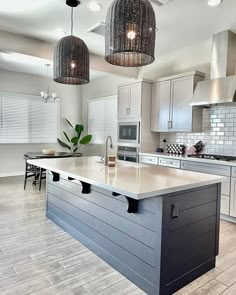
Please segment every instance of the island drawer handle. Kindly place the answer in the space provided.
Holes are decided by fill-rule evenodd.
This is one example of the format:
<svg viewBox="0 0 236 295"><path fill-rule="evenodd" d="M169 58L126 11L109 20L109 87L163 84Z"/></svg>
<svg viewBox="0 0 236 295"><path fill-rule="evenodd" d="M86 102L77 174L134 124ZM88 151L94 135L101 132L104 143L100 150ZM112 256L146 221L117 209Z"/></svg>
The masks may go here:
<svg viewBox="0 0 236 295"><path fill-rule="evenodd" d="M171 218L173 219L178 218L179 214L179 204L178 203L175 203L171 204Z"/></svg>

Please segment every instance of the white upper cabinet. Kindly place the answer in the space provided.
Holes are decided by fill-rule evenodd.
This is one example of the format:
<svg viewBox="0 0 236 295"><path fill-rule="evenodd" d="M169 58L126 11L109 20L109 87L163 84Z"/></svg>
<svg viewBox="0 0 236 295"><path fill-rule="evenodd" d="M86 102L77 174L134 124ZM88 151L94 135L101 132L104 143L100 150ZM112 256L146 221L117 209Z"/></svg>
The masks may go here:
<svg viewBox="0 0 236 295"><path fill-rule="evenodd" d="M130 107L130 94L129 96L130 91L128 87L120 87L118 90L118 118L126 118L128 116Z"/></svg>
<svg viewBox="0 0 236 295"><path fill-rule="evenodd" d="M118 119L135 119L139 120L141 116L141 109L142 89L142 82L138 82L140 83L128 84L130 85L120 86L118 89Z"/></svg>
<svg viewBox="0 0 236 295"><path fill-rule="evenodd" d="M161 131L165 132L169 131L169 120L170 112L171 90L171 81L164 81L166 82L162 82L154 84L152 90L152 97L151 118L151 130L154 131L163 130Z"/></svg>
<svg viewBox="0 0 236 295"><path fill-rule="evenodd" d="M190 104L193 95L194 85L194 76L191 76L172 80L171 83L172 102L170 106L171 107L170 114L170 119L171 123L170 127L175 131L192 131L193 108Z"/></svg>
<svg viewBox="0 0 236 295"><path fill-rule="evenodd" d="M163 79L159 82L153 84L152 95L152 103L151 126L151 130L155 132L193 132L201 131L202 115L202 109L199 107L194 107L190 106L194 90L196 86L197 82L203 80L203 73L201 76L199 72L196 74L191 74L177 78L173 78L172 80L170 76L167 80Z"/></svg>

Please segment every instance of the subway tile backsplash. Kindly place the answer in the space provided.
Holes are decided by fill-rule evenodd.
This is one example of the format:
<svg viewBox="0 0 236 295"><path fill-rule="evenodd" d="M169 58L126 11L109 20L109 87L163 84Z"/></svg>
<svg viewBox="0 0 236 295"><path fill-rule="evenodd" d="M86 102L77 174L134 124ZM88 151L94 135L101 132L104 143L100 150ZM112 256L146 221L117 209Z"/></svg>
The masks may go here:
<svg viewBox="0 0 236 295"><path fill-rule="evenodd" d="M188 148L197 142L197 141L201 140L205 143L204 152L206 153L223 154L236 156L236 106L226 105L228 106L212 106L207 109L203 109L203 124L202 133L161 133L160 137L162 148L163 146L163 140L166 139L167 143L173 143L184 144Z"/></svg>

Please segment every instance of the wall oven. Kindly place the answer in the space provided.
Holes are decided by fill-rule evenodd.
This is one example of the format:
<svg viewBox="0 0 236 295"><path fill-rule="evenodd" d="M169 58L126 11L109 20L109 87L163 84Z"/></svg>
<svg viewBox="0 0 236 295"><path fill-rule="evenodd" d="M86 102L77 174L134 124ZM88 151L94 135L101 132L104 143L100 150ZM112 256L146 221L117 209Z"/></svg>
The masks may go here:
<svg viewBox="0 0 236 295"><path fill-rule="evenodd" d="M117 159L120 160L134 162L139 162L139 149L138 147L126 146L118 146L117 153Z"/></svg>
<svg viewBox="0 0 236 295"><path fill-rule="evenodd" d="M118 142L125 143L139 144L140 136L140 122L119 122L118 125Z"/></svg>

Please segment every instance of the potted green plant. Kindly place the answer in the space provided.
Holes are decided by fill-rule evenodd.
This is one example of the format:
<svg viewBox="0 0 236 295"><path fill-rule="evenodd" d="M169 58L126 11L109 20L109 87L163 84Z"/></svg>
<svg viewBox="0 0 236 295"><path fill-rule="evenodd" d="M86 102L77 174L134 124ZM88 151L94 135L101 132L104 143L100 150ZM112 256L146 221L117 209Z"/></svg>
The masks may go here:
<svg viewBox="0 0 236 295"><path fill-rule="evenodd" d="M85 145L89 144L92 138L92 136L93 135L89 134L81 138L82 134L84 130L84 126L80 124L76 124L74 127L69 120L65 118L65 119L68 124L73 130L73 136L70 138L66 132L64 130L63 132L66 142L62 141L61 139L57 138L58 143L64 148L66 148L72 153L75 155L79 156L83 155L79 152L81 145Z"/></svg>

